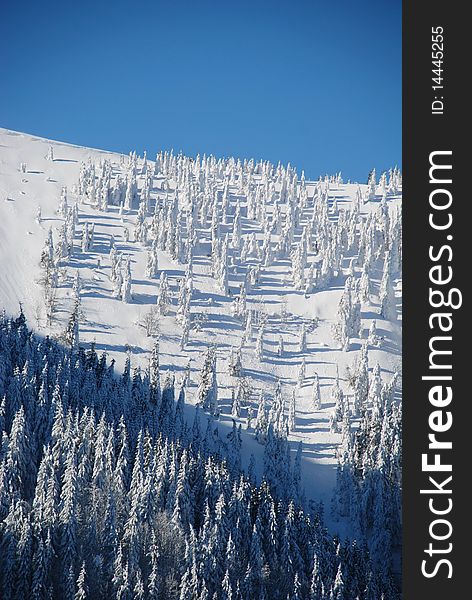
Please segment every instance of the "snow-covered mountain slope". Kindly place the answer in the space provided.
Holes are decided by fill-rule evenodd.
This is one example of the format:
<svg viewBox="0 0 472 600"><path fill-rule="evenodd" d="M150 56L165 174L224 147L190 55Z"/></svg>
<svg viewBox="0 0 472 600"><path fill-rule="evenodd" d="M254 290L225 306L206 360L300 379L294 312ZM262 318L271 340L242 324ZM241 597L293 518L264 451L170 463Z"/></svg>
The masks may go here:
<svg viewBox="0 0 472 600"><path fill-rule="evenodd" d="M308 183L293 170L274 167L265 163L189 159L161 155L158 163L47 140L0 128L0 308L15 315L20 301L30 326L42 333L63 336L74 307L74 281L78 270L82 284L80 295L80 343L108 353L122 369L127 351L132 353L132 363L146 369L156 335L147 335L145 323L159 295L159 276L165 271L170 289L170 305L159 318L161 370L171 369L183 377L191 360L187 402L195 402L205 351L209 345L216 345L218 396L221 426L231 426L232 396L241 393L240 379L229 374L231 351L241 348L242 372L249 390L248 406L242 406L236 421L242 423L243 456L261 455L261 446L253 435L261 389L264 393L269 411L278 379L288 408L295 393L295 422L288 439L303 442L303 478L308 497L327 500L335 482L336 448L342 437L329 422L335 404L331 394L338 372L341 388L352 400L353 390L349 388L347 367L352 367L375 318L379 344L369 344L368 357L370 370L378 363L386 381L401 367L401 281L399 271L391 270L396 298L396 320L381 318L379 297L383 266L382 220L387 210L391 231L401 234L391 226L401 202L401 178L396 170L374 187L343 182L339 176ZM363 262L357 259L362 223L366 245L378 252L369 258L370 300L362 303L360 336L351 338L347 352L332 335L347 276L360 281ZM60 206L64 186L69 210L77 203L77 219L71 256L58 261L55 311L49 324L46 313L41 256L50 228L56 249L66 214ZM178 319L179 297L186 266L191 211L195 212L189 339L181 341L185 318ZM112 280L110 248L113 243L124 264L129 256L131 275L131 296L128 303L116 296L116 281ZM347 234L349 227L338 224L350 216L355 224L354 240L337 240L337 256L328 257L329 236ZM234 301L245 281L246 307L240 316ZM313 403L315 372L320 380L321 408ZM322 230L319 210L325 205L332 229ZM149 277L149 255L155 253L158 263L156 277ZM168 224L160 222L167 214L174 241L161 241ZM81 243L86 222L93 231L93 242ZM138 227L140 199L145 208L144 229ZM252 316L252 327L243 344L249 311ZM215 261L226 252L224 274ZM298 385L301 362L306 361L303 381ZM239 206L240 232L233 226ZM248 407L253 409L253 418L247 429ZM262 340L258 340L261 322L265 322ZM285 229L291 213L292 231ZM302 269L292 273L301 259ZM223 248L227 232L228 248Z"/></svg>

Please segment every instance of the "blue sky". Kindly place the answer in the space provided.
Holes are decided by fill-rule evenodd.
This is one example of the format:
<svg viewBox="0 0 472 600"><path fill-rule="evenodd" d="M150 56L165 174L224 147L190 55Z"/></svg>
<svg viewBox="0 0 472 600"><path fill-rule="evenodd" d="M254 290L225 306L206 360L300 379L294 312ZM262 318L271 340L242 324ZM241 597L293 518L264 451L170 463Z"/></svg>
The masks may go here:
<svg viewBox="0 0 472 600"><path fill-rule="evenodd" d="M381 171L401 162L401 2L397 0L296 0L281 2L276 0L128 1L27 1L2 3L0 10L0 126L88 146L126 152L133 149L153 155L159 149L183 150L186 154L211 153L220 156L254 157L291 163L311 177L342 170L344 177L363 182L372 166Z"/></svg>

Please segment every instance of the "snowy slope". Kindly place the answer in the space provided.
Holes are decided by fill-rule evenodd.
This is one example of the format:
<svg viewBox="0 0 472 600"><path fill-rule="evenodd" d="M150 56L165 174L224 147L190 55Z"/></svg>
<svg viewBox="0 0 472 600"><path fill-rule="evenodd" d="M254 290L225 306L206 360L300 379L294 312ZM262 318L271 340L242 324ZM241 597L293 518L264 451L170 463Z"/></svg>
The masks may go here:
<svg viewBox="0 0 472 600"><path fill-rule="evenodd" d="M105 351L117 361L118 368L123 367L127 344L131 347L133 365L147 366L154 339L146 336L142 321L150 307L155 305L159 281L145 276L147 249L133 238L137 209L121 216L117 206L109 206L108 212L101 212L75 194L82 162L110 160L114 174L125 174L126 158L120 155L46 140L28 135L0 129L0 308L15 315L20 300L30 325L42 334L62 335L73 306L72 282L77 269L83 281L80 338L84 345L94 342L98 351ZM272 395L277 378L281 379L283 392L288 401L296 384L299 366L304 356L306 362L306 378L302 388L296 391L296 428L289 437L294 442L303 441L303 476L308 498L328 500L335 480L336 447L342 436L329 431L329 415L334 407L329 392L335 380L337 365L343 390L350 395L346 379L346 366L352 366L362 342L354 339L349 352L341 351L333 338L331 329L349 266L347 257L340 272L326 289L307 294L294 288L288 259L275 260L271 267L263 267L260 282L247 295L248 306L267 316L263 362L254 355L256 326L251 341L244 346L242 365L253 391L252 406L257 409L257 391L262 388ZM216 344L221 423L231 425L231 393L236 381L227 373L230 350L239 346L245 325L230 312L233 298L222 295L210 274L209 232L202 231L200 249L194 261L194 289L191 305L192 314L206 315L199 332L193 329L184 350L180 349L181 328L175 317L179 280L184 274L185 266L171 260L165 252L159 252L159 270L166 270L174 300L169 315L161 317L161 370L171 369L182 373L191 358L191 383L187 397L191 404L195 393L204 350L210 344ZM56 242L63 219L57 213L62 186L67 186L68 204L79 203L79 224L73 256L61 270L58 293L58 310L52 326L46 324L39 262L41 252L50 227ZM401 367L401 280L396 280L398 322L386 321L379 316L378 288L382 270L374 271L372 301L362 306L362 337L366 338L372 319L377 319L377 332L383 339L381 346L369 348L369 368L379 363L386 380ZM109 243L113 234L117 250L131 257L133 301L125 303L113 296L110 278ZM331 206L335 198L339 210L345 210L356 202L357 184L329 183L329 199ZM230 258L229 287L234 297L247 267L238 261L237 251ZM95 223L95 242L90 252L80 252L80 229L84 222ZM161 189L165 177L156 174L150 202L173 194L177 182L168 180L168 191ZM243 453L247 460L251 452L260 457L262 451L251 431L243 432ZM321 410L313 410L312 385L315 372L319 375L323 402ZM243 235L255 230L259 241L263 235L256 222L243 218ZM308 327L307 348L302 354L298 350L298 341L303 322ZM362 213L378 210L380 201L379 197L362 205ZM285 349L283 356L277 356L277 342L281 333L284 337ZM310 220L312 208L309 202L301 217L301 224ZM389 207L400 205L401 196L388 196ZM307 182L308 198L313 196L317 182ZM47 158L50 145L55 153L53 161ZM221 225L222 232L231 232L232 225ZM232 202L238 193L235 186L230 191ZM130 231L129 242L124 239L124 227ZM42 216L40 222L36 219L39 206ZM26 165L25 172L20 169L21 162Z"/></svg>

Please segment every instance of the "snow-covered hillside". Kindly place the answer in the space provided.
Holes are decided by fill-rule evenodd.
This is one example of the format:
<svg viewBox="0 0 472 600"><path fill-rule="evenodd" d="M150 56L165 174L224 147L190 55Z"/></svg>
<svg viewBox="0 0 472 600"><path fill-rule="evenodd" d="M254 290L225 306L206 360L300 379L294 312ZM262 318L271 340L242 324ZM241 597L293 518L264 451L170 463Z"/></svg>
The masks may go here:
<svg viewBox="0 0 472 600"><path fill-rule="evenodd" d="M247 463L250 455L261 456L262 420L274 418L274 402L281 388L284 427L288 427L290 441L303 443L303 482L309 498L328 500L335 484L336 449L342 438L342 407L337 406L337 377L354 427L359 410L355 391L348 382L364 346L368 348L368 365L371 372L378 362L384 382L401 369L401 226L400 222L401 176L397 170L370 179L370 184L344 183L339 175L308 181L293 169L260 162L160 154L157 161L74 146L2 129L0 133L0 308L15 315L20 301L31 328L74 344L70 318L78 305L80 343L108 353L120 370L130 352L133 365L146 369L155 343L159 338L161 371L173 370L178 378L190 376L186 402L197 402L201 372L208 348L216 346L217 404L209 407L229 429L233 419L242 424L243 456ZM316 397L316 376L319 381L321 398Z"/></svg>

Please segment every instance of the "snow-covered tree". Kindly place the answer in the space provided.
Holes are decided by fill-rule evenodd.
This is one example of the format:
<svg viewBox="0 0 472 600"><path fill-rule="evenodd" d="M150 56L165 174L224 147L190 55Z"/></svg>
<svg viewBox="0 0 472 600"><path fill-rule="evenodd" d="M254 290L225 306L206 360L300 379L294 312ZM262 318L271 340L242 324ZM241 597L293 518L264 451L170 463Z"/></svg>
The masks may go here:
<svg viewBox="0 0 472 600"><path fill-rule="evenodd" d="M262 323L259 329L258 334L256 339L255 350L255 354L258 360L262 361L264 358L264 334L265 328L264 323Z"/></svg>
<svg viewBox="0 0 472 600"><path fill-rule="evenodd" d="M180 347L182 351L188 343L189 339L190 329L190 317L189 313L186 313L183 319L182 326L182 333L180 341Z"/></svg>
<svg viewBox="0 0 472 600"><path fill-rule="evenodd" d="M299 353L303 353L307 351L307 330L305 322L304 324L303 322L300 332L298 347L298 349Z"/></svg>
<svg viewBox="0 0 472 600"><path fill-rule="evenodd" d="M218 393L216 377L216 348L212 346L207 349L204 359L204 361L200 375L200 382L197 390L196 401L197 406L201 406L205 410L215 416L219 416L218 397Z"/></svg>
<svg viewBox="0 0 472 600"><path fill-rule="evenodd" d="M245 329L243 335L243 340L246 341L250 341L252 338L252 312L253 311L249 310L246 313L246 318Z"/></svg>
<svg viewBox="0 0 472 600"><path fill-rule="evenodd" d="M77 585L76 592L74 596L74 600L86 600L88 596L88 590L86 584L86 575L85 562L83 562L79 575L77 579Z"/></svg>
<svg viewBox="0 0 472 600"><path fill-rule="evenodd" d="M358 415L367 408L367 401L369 385L368 358L368 349L367 344L364 344L357 360L357 365L354 374L353 389L354 387L354 404L355 410Z"/></svg>
<svg viewBox="0 0 472 600"><path fill-rule="evenodd" d="M296 388L294 388L291 395L290 399L288 415L288 431L291 432L295 431L296 425Z"/></svg>
<svg viewBox="0 0 472 600"><path fill-rule="evenodd" d="M67 187L62 187L60 200L58 208L58 215L66 219L68 212L67 191Z"/></svg>
<svg viewBox="0 0 472 600"><path fill-rule="evenodd" d="M65 335L65 340L68 346L73 350L77 350L79 342L79 330L80 308L79 300L76 297L73 310L69 319Z"/></svg>
<svg viewBox="0 0 472 600"><path fill-rule="evenodd" d="M351 276L346 279L344 290L339 303L335 322L332 329L334 338L340 345L343 350L348 350L351 337L359 337L361 324L360 313L360 306L353 288L353 282Z"/></svg>
<svg viewBox="0 0 472 600"><path fill-rule="evenodd" d="M284 355L284 340L282 334L280 334L279 337L277 347L277 354L280 358L281 357Z"/></svg>
<svg viewBox="0 0 472 600"><path fill-rule="evenodd" d="M260 389L258 406L255 425L254 429L256 438L260 443L264 443L268 425L268 419L266 410L264 393Z"/></svg>
<svg viewBox="0 0 472 600"><path fill-rule="evenodd" d="M132 283L130 258L128 256L125 261L123 272L123 279L121 287L121 296L122 302L126 303L130 303L132 300L131 283Z"/></svg>
<svg viewBox="0 0 472 600"><path fill-rule="evenodd" d="M345 416L349 414L349 409L347 405L345 396L340 386L338 369L336 366L336 374L335 383L331 389L331 398L334 403L334 409L331 417L330 426L332 432L340 432L340 425L343 421Z"/></svg>
<svg viewBox="0 0 472 600"><path fill-rule="evenodd" d="M162 271L160 276L159 287L157 298L157 305L162 315L167 315L169 311L170 301L170 295L168 281L166 273Z"/></svg>
<svg viewBox="0 0 472 600"><path fill-rule="evenodd" d="M380 286L380 293L379 297L380 303L380 313L383 318L387 320L397 320L396 307L396 302L391 273L390 268L390 260L386 258L385 262L383 274Z"/></svg>
<svg viewBox="0 0 472 600"><path fill-rule="evenodd" d="M304 383L306 375L306 364L305 357L303 357L299 367L297 383L298 387L302 387Z"/></svg>
<svg viewBox="0 0 472 600"><path fill-rule="evenodd" d="M153 244L152 248L148 250L147 256L146 269L146 277L153 278L157 277L159 270L159 265L158 261L157 248L155 244Z"/></svg>
<svg viewBox="0 0 472 600"><path fill-rule="evenodd" d="M81 245L81 249L83 253L89 252L90 248L90 241L89 226L88 222L85 222L82 228Z"/></svg>
<svg viewBox="0 0 472 600"><path fill-rule="evenodd" d="M313 388L313 406L314 410L320 410L322 405L321 402L321 395L319 379L318 373L315 373L314 377Z"/></svg>
<svg viewBox="0 0 472 600"><path fill-rule="evenodd" d="M370 281L368 271L364 265L364 268L360 278L358 286L359 294L359 300L364 303L370 303Z"/></svg>
<svg viewBox="0 0 472 600"><path fill-rule="evenodd" d="M380 341L378 336L377 333L376 321L377 320L373 319L369 327L368 340L367 340L369 345L374 346L378 346Z"/></svg>
<svg viewBox="0 0 472 600"><path fill-rule="evenodd" d="M242 368L241 349L240 348L236 349L232 349L230 355L228 363L228 373L233 377L240 377L242 372Z"/></svg>

